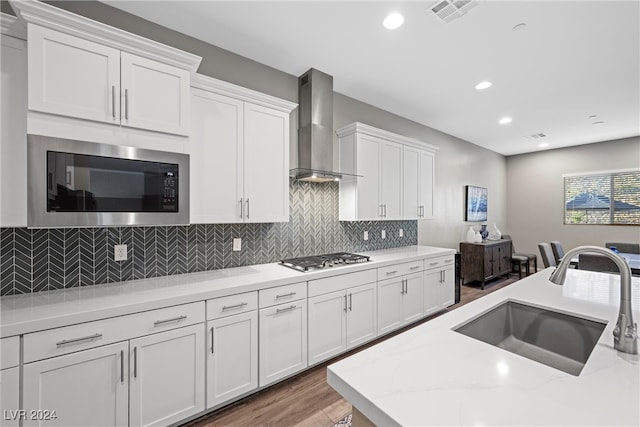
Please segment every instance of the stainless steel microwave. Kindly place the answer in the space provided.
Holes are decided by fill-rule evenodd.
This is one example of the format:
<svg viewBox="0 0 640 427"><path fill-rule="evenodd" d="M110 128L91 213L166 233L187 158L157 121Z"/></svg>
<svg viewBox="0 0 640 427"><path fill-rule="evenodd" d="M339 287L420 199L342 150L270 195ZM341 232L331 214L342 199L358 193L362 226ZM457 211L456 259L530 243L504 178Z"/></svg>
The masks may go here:
<svg viewBox="0 0 640 427"><path fill-rule="evenodd" d="M33 135L28 135L28 168L27 172L28 196L28 228L49 227L72 227L154 225L176 225L189 223L189 155L167 152Z"/></svg>

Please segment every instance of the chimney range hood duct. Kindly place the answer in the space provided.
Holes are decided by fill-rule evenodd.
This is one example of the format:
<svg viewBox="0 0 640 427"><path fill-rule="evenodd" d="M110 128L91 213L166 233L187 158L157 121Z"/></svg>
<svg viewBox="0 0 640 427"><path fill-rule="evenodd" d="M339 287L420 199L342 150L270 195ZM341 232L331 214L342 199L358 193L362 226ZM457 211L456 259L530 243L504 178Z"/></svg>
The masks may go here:
<svg viewBox="0 0 640 427"><path fill-rule="evenodd" d="M321 182L338 181L343 175L333 170L333 77L312 68L298 78L299 100L298 163L298 168L291 171L295 179L314 182Z"/></svg>

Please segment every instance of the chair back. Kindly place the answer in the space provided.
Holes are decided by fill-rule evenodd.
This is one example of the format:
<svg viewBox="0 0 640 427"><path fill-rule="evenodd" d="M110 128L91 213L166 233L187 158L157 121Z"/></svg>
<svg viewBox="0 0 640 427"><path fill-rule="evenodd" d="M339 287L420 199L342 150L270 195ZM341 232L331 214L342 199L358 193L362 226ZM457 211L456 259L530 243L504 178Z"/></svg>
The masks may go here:
<svg viewBox="0 0 640 427"><path fill-rule="evenodd" d="M596 271L605 272L612 272L619 273L619 269L613 260L603 255L592 253L585 253L583 254L579 254L578 259L578 268L582 270Z"/></svg>
<svg viewBox="0 0 640 427"><path fill-rule="evenodd" d="M557 266L550 243L539 243L538 246L545 269L546 268L553 266L553 267Z"/></svg>
<svg viewBox="0 0 640 427"><path fill-rule="evenodd" d="M607 242L604 246L608 248L612 247L616 247L619 252L626 253L640 254L640 243L634 243L614 242Z"/></svg>
<svg viewBox="0 0 640 427"><path fill-rule="evenodd" d="M558 265L560 261L564 256L564 250L562 244L558 241L551 241L550 243L555 260Z"/></svg>

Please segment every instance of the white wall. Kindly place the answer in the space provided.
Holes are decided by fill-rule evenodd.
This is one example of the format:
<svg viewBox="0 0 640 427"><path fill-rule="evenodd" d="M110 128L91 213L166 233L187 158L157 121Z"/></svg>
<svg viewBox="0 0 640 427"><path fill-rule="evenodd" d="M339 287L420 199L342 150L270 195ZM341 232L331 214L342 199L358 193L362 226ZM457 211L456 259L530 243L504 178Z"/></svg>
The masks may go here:
<svg viewBox="0 0 640 427"><path fill-rule="evenodd" d="M588 173L600 171L640 168L640 137L631 138L507 157L507 210L508 224L503 232L508 231L512 236L516 249L520 252L535 253L540 255L536 244L553 240L561 241L565 250L582 245L594 245L603 246L606 241L640 242L640 226L604 225L563 225L563 174L578 173Z"/></svg>

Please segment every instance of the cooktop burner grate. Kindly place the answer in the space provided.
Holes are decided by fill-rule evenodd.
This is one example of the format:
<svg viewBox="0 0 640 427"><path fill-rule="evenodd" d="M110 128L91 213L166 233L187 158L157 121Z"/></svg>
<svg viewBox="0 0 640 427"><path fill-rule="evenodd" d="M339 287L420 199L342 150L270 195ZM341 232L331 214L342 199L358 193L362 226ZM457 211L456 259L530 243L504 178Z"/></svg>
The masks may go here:
<svg viewBox="0 0 640 427"><path fill-rule="evenodd" d="M281 260L279 264L304 272L312 270L364 262L370 261L370 257L366 255L354 254L352 253L341 252L337 253L285 259Z"/></svg>

